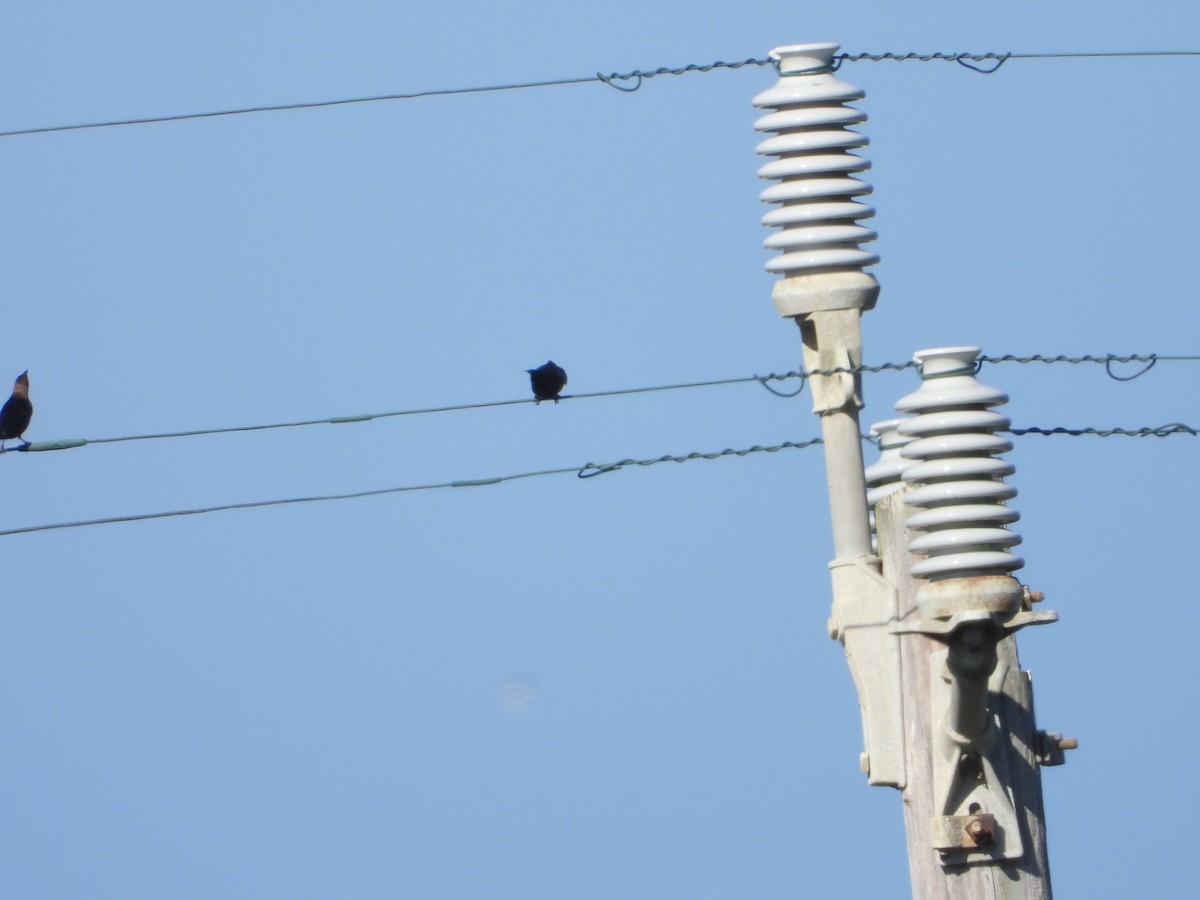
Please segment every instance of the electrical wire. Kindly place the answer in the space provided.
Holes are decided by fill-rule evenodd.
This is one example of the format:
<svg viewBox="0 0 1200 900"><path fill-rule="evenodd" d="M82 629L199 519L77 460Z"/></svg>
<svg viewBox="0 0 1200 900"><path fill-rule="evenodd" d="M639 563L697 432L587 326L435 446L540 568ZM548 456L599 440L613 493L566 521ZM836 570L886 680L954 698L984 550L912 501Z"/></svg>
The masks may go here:
<svg viewBox="0 0 1200 900"><path fill-rule="evenodd" d="M330 424L350 424L395 417L475 410L527 404L537 402L532 398L420 408L303 420L86 439L72 438L32 442L13 448L21 452L43 452L77 448L90 445L205 436L305 427ZM917 368L915 361L901 363L887 362L876 365L863 364L853 367L766 374L563 395L561 400L576 400L623 396L645 393L731 385L757 382L777 397L796 397L813 375L876 373ZM979 363L1104 364L1109 377L1119 381L1129 381L1144 375L1159 361L1200 361L1200 355L1122 355L1108 354L1103 356L1029 355L980 356ZM1145 362L1146 366L1130 376L1119 376L1112 371L1113 363ZM790 393L777 391L770 386L771 381L800 380L800 389Z"/></svg>
<svg viewBox="0 0 1200 900"><path fill-rule="evenodd" d="M648 467L668 462L684 463L696 460L714 460L727 457L743 457L759 453L775 453L785 449L805 449L824 443L820 437L798 442L787 441L768 446L756 445L741 449L728 449L712 452L695 451L681 455L664 455L644 459L628 458L605 464L587 463L582 466L571 466L474 479L384 488L355 492L244 502L212 506L54 523L0 530L0 537L74 528L197 515L219 512L362 498L392 494L456 488L489 486L522 479L571 473L584 480L631 466ZM1155 427L1099 429L1092 427L1073 429L1062 427L1047 428L1035 427L1010 429L1005 432L1015 435L1036 435L1163 437L1183 434L1200 437L1200 429L1179 423ZM863 436L864 441L871 442L869 436Z"/></svg>
<svg viewBox="0 0 1200 900"><path fill-rule="evenodd" d="M727 449L710 453L694 452L682 455L666 455L645 459L629 458L606 464L587 463L583 465L496 476L487 478L385 488L356 492L255 501L222 505L46 524L12 529L0 530L0 537L63 529L197 515L218 512L361 498L391 494L465 487L489 486L515 480L574 472L581 480L630 466L646 467L668 462L682 463L700 459L713 460L730 456L744 457L756 453L774 453L784 449L803 449L823 442L821 438L800 442L785 442L769 446L756 445L742 449Z"/></svg>
<svg viewBox="0 0 1200 900"><path fill-rule="evenodd" d="M835 58L834 71L846 62L874 61L907 61L914 60L924 62L939 60L957 63L980 74L995 74L1005 62L1011 59L1073 59L1096 58L1177 57L1200 56L1200 51L1185 50L1181 51L1105 51L1018 53L1014 52L974 54L964 53L880 53L838 54ZM973 63L992 62L991 68L983 68Z"/></svg>
<svg viewBox="0 0 1200 900"><path fill-rule="evenodd" d="M29 443L14 449L24 452L39 452L76 448L88 445L189 437L303 427L327 424L349 424L394 417L494 408L540 402L532 398L505 400L330 417L329 418L165 432L92 439L74 438ZM807 377L796 371L780 375L752 376L562 395L559 400L590 399L701 387L706 387Z"/></svg>
<svg viewBox="0 0 1200 900"><path fill-rule="evenodd" d="M637 91L647 79L665 75L679 75L771 65L774 61L768 58L749 58L733 62L717 61L710 63L606 74L599 72L588 76L455 88L447 88L323 100L249 106L198 112L106 120L0 131L0 138L105 128L207 119L264 113L469 94L490 93L590 83L600 83L626 93ZM992 74L1010 59L1053 59L1187 57L1200 56L1200 50L1158 50L1154 51L1101 51L1022 53L1013 52L972 54L968 53L843 53L835 56L835 69L846 62L916 61L927 62L938 60L957 63L982 74ZM971 63L992 62L994 67L985 69Z"/></svg>
<svg viewBox="0 0 1200 900"><path fill-rule="evenodd" d="M1090 435L1102 437L1122 436L1137 437L1166 437L1178 434L1186 434L1192 436L1200 436L1196 429L1180 423L1171 423L1156 427L1143 427L1135 429L1114 428L1110 429L1098 429L1091 427L1072 429L1059 426L1051 428L1034 427L1011 429L1007 432L1018 436L1031 435L1053 436L1057 435L1078 436Z"/></svg>
<svg viewBox="0 0 1200 900"><path fill-rule="evenodd" d="M49 133L225 117L270 112L289 111L339 106L457 95L500 92L588 83L602 83L625 92L637 90L645 80L662 75L680 75L693 72L708 72L719 69L733 70L750 65L770 65L771 59L752 59L736 62L717 61L702 65L692 64L675 68L662 67L652 70L636 70L626 73L595 74L590 76L456 88L450 88L304 102L252 106L191 113L100 121L0 131L0 138ZM634 81L633 88L621 87L617 82Z"/></svg>
<svg viewBox="0 0 1200 900"><path fill-rule="evenodd" d="M245 502L213 506L55 523L0 531L0 537L60 529L198 515L217 512L360 498L407 492L425 491L447 488L490 485L512 480L578 471L575 467L560 469L552 469L500 476L485 479L385 488L357 492Z"/></svg>

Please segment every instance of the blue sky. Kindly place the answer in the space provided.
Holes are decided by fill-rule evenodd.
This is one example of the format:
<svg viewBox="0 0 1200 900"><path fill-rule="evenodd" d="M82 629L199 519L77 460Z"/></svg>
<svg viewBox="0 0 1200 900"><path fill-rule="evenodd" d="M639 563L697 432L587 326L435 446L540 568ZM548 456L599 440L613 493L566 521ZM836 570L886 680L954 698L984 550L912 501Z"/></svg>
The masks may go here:
<svg viewBox="0 0 1200 900"><path fill-rule="evenodd" d="M840 648L825 635L831 541L819 448L464 488L0 537L6 591L0 606L0 893L12 897L902 897L908 884L899 794L864 784L857 706ZM771 306L751 99L777 78L768 67L654 78L633 95L590 84L0 139L1 382L30 370L34 440L110 437L526 398L528 368L552 358L570 372L569 394L738 377L797 368L799 335ZM867 362L902 362L920 348L976 343L988 354L1198 353L1193 288L1196 59L1013 60L989 77L946 62L855 62L839 76L864 88L882 296L863 322ZM811 9L789 4L250 4L28 4L9 13L0 37L0 130L737 60L795 42L837 40L847 52L1194 50L1200 11L1175 3L864 4ZM1150 810L1194 806L1198 790L1158 759L1160 736L1187 747L1197 735L1185 702L1195 660L1189 565L1197 526L1194 438L1020 437L1013 452L1025 579L1062 621L1021 635L1022 663L1035 673L1039 724L1081 739L1066 767L1044 772L1052 873L1060 898L1177 892L1191 883L1186 831L1144 826ZM0 528L464 479L810 439L820 433L807 394L785 401L752 383L241 434L109 444L0 458L5 488ZM1199 426L1200 365L1163 361L1139 380L1118 384L1096 366L989 365L980 378L1008 392L1014 426ZM905 371L867 377L865 423L886 418L918 379Z"/></svg>

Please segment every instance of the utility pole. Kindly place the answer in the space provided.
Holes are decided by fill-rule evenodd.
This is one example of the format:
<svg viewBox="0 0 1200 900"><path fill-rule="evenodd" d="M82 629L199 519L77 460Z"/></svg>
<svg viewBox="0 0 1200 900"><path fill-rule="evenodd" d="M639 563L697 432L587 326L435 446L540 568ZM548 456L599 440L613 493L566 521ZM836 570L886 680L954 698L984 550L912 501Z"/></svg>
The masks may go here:
<svg viewBox="0 0 1200 900"><path fill-rule="evenodd" d="M999 456L1012 450L1012 443L1001 435L1012 423L994 409L1009 400L1005 393L981 384L975 376L979 347L953 347L918 351L922 388L897 401L896 410L913 416L875 425L884 448L881 461L867 470L884 573L898 591L899 620L891 627L901 644L904 718L911 739L906 749L905 820L914 897L958 897L1050 898L1051 892L1040 767L1059 764L1074 742L1036 730L1030 676L1020 670L1014 633L1022 627L1056 621L1056 613L1032 611L1040 595L1023 587L1011 574L1025 563L1010 551L1022 538L1008 527L1020 518L1010 503L1017 491L1004 481L1015 469Z"/></svg>
<svg viewBox="0 0 1200 900"><path fill-rule="evenodd" d="M879 259L858 246L876 235L857 222L875 213L856 199L872 188L854 176L871 165L849 150L864 147L868 139L846 127L864 122L866 115L844 104L865 95L833 74L834 44L806 44L775 49L780 82L754 99L754 105L771 111L754 125L770 135L757 152L775 158L760 169L760 177L779 181L762 192L764 202L780 204L762 219L766 226L783 226L765 244L783 252L766 266L781 275L771 294L779 313L797 322L824 439L835 555L831 564L833 604L829 635L842 642L859 697L865 747L860 762L869 783L902 790L913 891L915 898L1049 898L1050 884L1039 766L1058 764L1074 742L1035 730L1030 677L1020 671L1013 634L1022 627L1056 621L1056 613L1032 611L1037 596L1010 575L1025 563L1009 551L1021 538L1006 527L1019 517L1007 503L1017 493L1003 481L1014 467L998 457L1013 446L998 434L1010 421L991 409L1009 398L974 379L978 347L952 347L919 352L923 386L897 403L897 410L912 416L875 425L884 454L864 473L860 437L862 343L859 317L876 303L879 285L864 269ZM872 539L870 508L874 509L876 541Z"/></svg>

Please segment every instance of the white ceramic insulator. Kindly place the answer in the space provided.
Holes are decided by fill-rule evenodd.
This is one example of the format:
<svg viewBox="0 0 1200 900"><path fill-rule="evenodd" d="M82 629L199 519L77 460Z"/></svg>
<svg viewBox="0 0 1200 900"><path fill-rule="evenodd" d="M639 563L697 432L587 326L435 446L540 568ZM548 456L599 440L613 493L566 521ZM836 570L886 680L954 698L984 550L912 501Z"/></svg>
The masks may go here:
<svg viewBox="0 0 1200 900"><path fill-rule="evenodd" d="M1008 528L1020 515L1006 504L1018 492L1003 479L1014 472L1014 466L997 456L1012 449L1012 443L995 432L1009 428L1011 420L989 408L1007 403L1007 395L976 380L975 366L980 350L976 347L952 347L919 351L914 358L921 364L922 388L896 402L896 410L914 416L897 426L898 433L911 439L899 452L907 464L901 477L911 488L904 502L920 509L908 519L909 528L922 533L909 544L912 551L925 557L913 566L912 575L935 581L964 577L1006 575L1024 565L1023 559L1009 552L1022 538Z"/></svg>
<svg viewBox="0 0 1200 900"><path fill-rule="evenodd" d="M873 424L869 431L877 440L881 451L879 459L865 469L869 524L871 531L871 544L873 552L878 552L875 518L875 506L887 497L905 487L901 475L910 462L901 456L900 448L911 441L911 437L899 434L897 428L904 418L895 418Z"/></svg>
<svg viewBox="0 0 1200 900"><path fill-rule="evenodd" d="M780 47L771 52L781 75L778 84L754 97L754 107L773 110L756 121L755 130L772 135L757 146L757 153L776 158L759 169L760 178L778 181L760 194L762 201L780 205L763 216L763 225L783 228L766 239L766 248L782 252L767 263L766 269L789 277L818 272L860 270L880 261L877 255L861 249L859 244L876 239L875 232L857 222L875 215L872 207L853 199L870 193L871 185L853 176L870 168L869 161L849 151L866 146L869 139L847 127L865 122L866 114L844 104L864 97L863 90L837 79L831 69L838 44L821 43Z"/></svg>
<svg viewBox="0 0 1200 900"><path fill-rule="evenodd" d="M881 453L879 459L865 469L868 505L872 507L893 493L904 488L905 484L901 476L905 469L913 463L901 455L901 448L913 440L911 436L900 434L897 428L906 420L902 418L895 418L873 424L870 428L870 434L878 439Z"/></svg>

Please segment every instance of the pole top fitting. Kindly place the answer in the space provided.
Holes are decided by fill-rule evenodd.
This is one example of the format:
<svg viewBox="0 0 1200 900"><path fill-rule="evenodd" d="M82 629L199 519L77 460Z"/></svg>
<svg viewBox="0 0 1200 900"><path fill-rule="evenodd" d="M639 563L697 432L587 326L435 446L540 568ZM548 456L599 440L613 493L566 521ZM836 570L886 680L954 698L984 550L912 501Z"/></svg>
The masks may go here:
<svg viewBox="0 0 1200 900"><path fill-rule="evenodd" d="M776 62L776 67L780 75L814 74L832 70L834 55L840 47L838 43L821 42L781 46L770 51L769 57Z"/></svg>
<svg viewBox="0 0 1200 900"><path fill-rule="evenodd" d="M921 366L921 375L923 379L965 374L974 375L977 370L977 359L981 352L981 347L971 346L956 346L921 350L914 353L913 360Z"/></svg>

